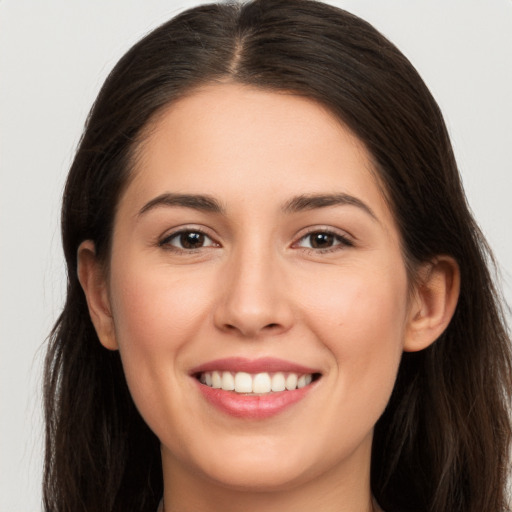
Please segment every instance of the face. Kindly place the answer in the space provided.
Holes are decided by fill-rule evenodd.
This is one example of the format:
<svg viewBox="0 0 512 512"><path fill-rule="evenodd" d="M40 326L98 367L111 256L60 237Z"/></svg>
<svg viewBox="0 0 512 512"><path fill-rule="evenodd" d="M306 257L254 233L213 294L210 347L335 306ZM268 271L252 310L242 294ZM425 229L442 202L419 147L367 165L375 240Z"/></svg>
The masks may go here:
<svg viewBox="0 0 512 512"><path fill-rule="evenodd" d="M373 429L390 396L407 336L409 317L408 284L397 227L372 173L369 156L362 143L324 109L308 99L225 83L204 88L170 106L155 122L141 148L134 175L121 200L116 214L108 284L109 307L115 332L110 348L119 348L131 394L140 412L162 443L164 472L202 477L236 489L285 489L328 475L357 479L368 474Z"/></svg>

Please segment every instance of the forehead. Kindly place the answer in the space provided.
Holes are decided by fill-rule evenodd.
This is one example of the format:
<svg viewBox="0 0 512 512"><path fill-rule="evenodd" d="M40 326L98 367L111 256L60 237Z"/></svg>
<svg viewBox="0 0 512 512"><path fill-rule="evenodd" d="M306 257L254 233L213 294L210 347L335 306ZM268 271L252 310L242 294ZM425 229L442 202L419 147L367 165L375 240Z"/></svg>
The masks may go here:
<svg viewBox="0 0 512 512"><path fill-rule="evenodd" d="M217 84L202 88L170 105L156 117L147 131L139 150L132 181L125 195L130 199L148 200L165 192L209 194L219 198L220 202L244 201L265 208L271 200L285 202L290 196L302 194L350 193L382 210L388 209L376 180L370 157L363 143L356 137L327 109L310 99L287 93L267 91L236 84Z"/></svg>

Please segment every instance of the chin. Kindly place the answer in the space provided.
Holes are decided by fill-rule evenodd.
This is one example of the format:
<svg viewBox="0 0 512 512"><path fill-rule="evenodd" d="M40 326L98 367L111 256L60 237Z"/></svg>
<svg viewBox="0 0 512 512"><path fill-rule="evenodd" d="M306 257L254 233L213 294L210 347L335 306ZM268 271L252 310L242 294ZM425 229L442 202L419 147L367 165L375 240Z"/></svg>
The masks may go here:
<svg viewBox="0 0 512 512"><path fill-rule="evenodd" d="M242 464L226 464L221 467L216 467L209 471L207 475L210 480L215 482L223 487L244 492L253 492L260 493L282 491L288 490L300 485L307 480L306 472L303 469L296 466L292 467L289 461L282 461L285 463L279 463L274 460L271 464L257 461L248 461Z"/></svg>
<svg viewBox="0 0 512 512"><path fill-rule="evenodd" d="M217 442L214 450L207 451L203 449L201 458L196 458L196 467L210 482L214 482L223 487L241 491L260 493L286 491L304 485L330 470L344 454L336 450L329 450L330 454L325 452L321 443L309 442L300 442L291 435L286 439L273 439L267 436L248 436L244 439L232 439L230 443L222 444Z"/></svg>

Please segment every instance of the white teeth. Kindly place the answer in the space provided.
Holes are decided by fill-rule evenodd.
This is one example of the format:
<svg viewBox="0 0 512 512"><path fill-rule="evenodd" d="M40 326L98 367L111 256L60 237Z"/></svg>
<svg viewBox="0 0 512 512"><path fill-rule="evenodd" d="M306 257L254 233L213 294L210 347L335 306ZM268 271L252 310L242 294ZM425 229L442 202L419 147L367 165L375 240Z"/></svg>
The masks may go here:
<svg viewBox="0 0 512 512"><path fill-rule="evenodd" d="M239 393L252 393L252 378L249 373L241 372L237 372L234 377L235 391Z"/></svg>
<svg viewBox="0 0 512 512"><path fill-rule="evenodd" d="M220 373L221 372L215 371L212 374L212 387L218 389L222 387L222 377Z"/></svg>
<svg viewBox="0 0 512 512"><path fill-rule="evenodd" d="M285 378L283 373L279 372L275 374L272 376L271 389L274 392L278 392L283 391L286 389L285 382Z"/></svg>
<svg viewBox="0 0 512 512"><path fill-rule="evenodd" d="M291 373L287 376L285 385L287 390L292 390L297 388L298 377L297 374L296 374Z"/></svg>
<svg viewBox="0 0 512 512"><path fill-rule="evenodd" d="M235 389L235 383L233 375L229 372L224 371L222 375L222 389L230 391Z"/></svg>
<svg viewBox="0 0 512 512"><path fill-rule="evenodd" d="M271 390L271 379L268 373L258 373L253 379L252 385L252 389L253 393L269 393Z"/></svg>
<svg viewBox="0 0 512 512"><path fill-rule="evenodd" d="M199 379L201 383L213 388L228 391L234 391L238 393L243 393L266 394L272 392L278 392L299 389L310 384L313 378L312 374L301 375L294 373L288 373L278 372L274 374L263 372L256 374L250 374L246 372L212 371L214 372L204 372L199 375Z"/></svg>
<svg viewBox="0 0 512 512"><path fill-rule="evenodd" d="M308 375L303 375L299 377L297 384L297 386L299 389L308 385L312 382L312 375L310 374L306 374Z"/></svg>

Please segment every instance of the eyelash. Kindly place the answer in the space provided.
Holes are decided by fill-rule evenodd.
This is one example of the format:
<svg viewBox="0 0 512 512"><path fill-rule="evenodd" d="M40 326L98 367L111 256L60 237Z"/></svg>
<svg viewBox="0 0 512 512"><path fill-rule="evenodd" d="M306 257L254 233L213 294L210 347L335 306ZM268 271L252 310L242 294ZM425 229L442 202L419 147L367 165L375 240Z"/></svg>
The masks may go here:
<svg viewBox="0 0 512 512"><path fill-rule="evenodd" d="M158 246L163 248L169 250L180 253L194 253L202 249L209 247L219 247L220 245L211 238L206 232L199 228L185 228L172 233L160 241L158 242ZM192 235L190 234L199 235L207 239L212 243L208 245L195 248L191 248L177 247L170 243L174 240L179 240L183 235Z"/></svg>
<svg viewBox="0 0 512 512"><path fill-rule="evenodd" d="M309 232L300 237L291 247L299 248L312 254L323 254L337 251L347 247L353 247L355 243L347 237L329 229L316 229ZM220 247L220 244L216 243L204 230L197 228L187 228L172 233L158 242L158 246L168 250L180 253L194 253L202 249L212 247ZM210 241L209 245L203 245L199 247L188 248L175 246L171 242L174 240L178 240L185 235L198 235ZM315 235L326 235L332 238L334 245L324 248L304 247L300 245L302 241L307 240Z"/></svg>
<svg viewBox="0 0 512 512"><path fill-rule="evenodd" d="M292 245L300 247L301 242L316 235L326 235L333 238L332 239L335 244L325 248L303 247L301 248L311 254L324 254L338 251L348 247L353 247L354 245L353 241L347 237L333 230L325 228L321 229L318 228L308 232L299 238L299 240Z"/></svg>

